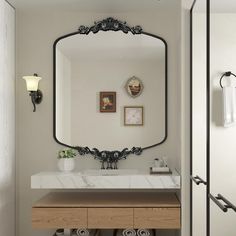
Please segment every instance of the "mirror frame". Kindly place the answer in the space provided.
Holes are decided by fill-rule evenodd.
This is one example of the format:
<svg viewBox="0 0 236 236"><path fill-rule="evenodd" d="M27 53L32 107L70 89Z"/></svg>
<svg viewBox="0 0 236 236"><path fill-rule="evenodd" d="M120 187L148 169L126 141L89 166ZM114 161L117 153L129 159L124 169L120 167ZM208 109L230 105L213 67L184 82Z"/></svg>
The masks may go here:
<svg viewBox="0 0 236 236"><path fill-rule="evenodd" d="M83 25L79 27L78 31L67 34L60 37L56 39L53 45L53 136L56 142L61 145L71 148L76 149L80 155L84 155L88 154L92 155L96 159L103 161L112 161L116 163L122 159L126 159L128 155L132 154L139 155L145 150L155 147L162 144L167 140L168 132L168 70L168 46L166 41L162 38L154 34L143 31L142 26L129 27L126 22L117 20L111 17L110 17L100 21L96 22L90 27ZM165 133L164 137L160 142L143 148L141 147L134 147L131 149L125 148L121 151L100 151L96 148L89 149L89 147L71 146L67 144L63 143L57 139L56 134L56 49L57 43L61 40L74 35L79 34L88 35L90 32L95 34L100 31L121 31L126 34L130 32L134 35L143 34L160 40L164 43L165 47Z"/></svg>

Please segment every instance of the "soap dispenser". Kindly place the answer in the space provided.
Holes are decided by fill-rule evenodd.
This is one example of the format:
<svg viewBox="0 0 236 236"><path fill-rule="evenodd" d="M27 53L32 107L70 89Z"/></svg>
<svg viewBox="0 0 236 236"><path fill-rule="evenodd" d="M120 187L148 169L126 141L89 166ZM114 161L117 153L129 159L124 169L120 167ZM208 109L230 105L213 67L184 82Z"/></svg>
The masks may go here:
<svg viewBox="0 0 236 236"><path fill-rule="evenodd" d="M162 158L155 158L154 161L154 167L163 167L164 166L164 162Z"/></svg>

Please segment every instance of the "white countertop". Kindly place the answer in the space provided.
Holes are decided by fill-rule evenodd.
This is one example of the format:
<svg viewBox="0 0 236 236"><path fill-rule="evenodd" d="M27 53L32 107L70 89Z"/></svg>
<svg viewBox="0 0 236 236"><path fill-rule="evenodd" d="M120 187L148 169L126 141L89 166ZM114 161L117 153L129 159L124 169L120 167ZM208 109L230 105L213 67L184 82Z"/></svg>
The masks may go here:
<svg viewBox="0 0 236 236"><path fill-rule="evenodd" d="M172 190L180 190L180 177L178 174L166 175L165 174L157 175L144 174L106 175L85 174L81 172L68 172L70 173L62 172L42 172L31 176L31 188L34 189L149 189Z"/></svg>

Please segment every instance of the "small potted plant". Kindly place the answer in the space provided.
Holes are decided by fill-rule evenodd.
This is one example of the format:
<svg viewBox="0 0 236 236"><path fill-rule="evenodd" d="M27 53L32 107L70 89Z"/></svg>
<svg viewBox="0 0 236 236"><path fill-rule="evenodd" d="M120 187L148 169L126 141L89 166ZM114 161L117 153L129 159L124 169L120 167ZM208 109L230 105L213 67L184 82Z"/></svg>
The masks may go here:
<svg viewBox="0 0 236 236"><path fill-rule="evenodd" d="M73 170L74 170L75 166L75 162L74 158L76 157L77 153L77 151L73 149L69 148L71 149L66 148L68 149L63 149L58 152L58 157L59 161L58 162L58 166L59 170L65 172L69 172Z"/></svg>

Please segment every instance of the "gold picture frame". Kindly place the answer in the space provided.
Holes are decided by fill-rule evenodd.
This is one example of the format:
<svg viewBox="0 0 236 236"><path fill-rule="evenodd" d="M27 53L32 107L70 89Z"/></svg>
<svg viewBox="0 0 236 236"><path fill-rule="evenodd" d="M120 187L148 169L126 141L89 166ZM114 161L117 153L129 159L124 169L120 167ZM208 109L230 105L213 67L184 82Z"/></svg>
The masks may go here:
<svg viewBox="0 0 236 236"><path fill-rule="evenodd" d="M143 126L144 124L144 107L142 106L125 106L124 109L124 125L127 126Z"/></svg>

